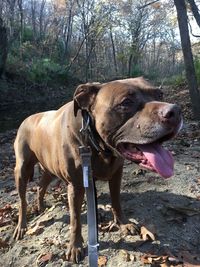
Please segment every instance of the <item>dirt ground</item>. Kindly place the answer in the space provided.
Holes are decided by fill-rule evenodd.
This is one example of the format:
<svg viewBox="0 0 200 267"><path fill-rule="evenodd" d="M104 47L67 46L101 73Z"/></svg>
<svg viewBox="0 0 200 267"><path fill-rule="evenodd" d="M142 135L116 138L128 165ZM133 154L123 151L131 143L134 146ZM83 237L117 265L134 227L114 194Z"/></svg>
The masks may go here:
<svg viewBox="0 0 200 267"><path fill-rule="evenodd" d="M140 231L134 235L122 236L119 231L113 232L105 232L99 229L99 266L109 266L113 267L126 266L200 266L200 123L192 120L188 93L184 88L171 90L166 88L165 91L167 100L179 103L182 107L185 119L183 128L177 138L166 143L166 145L173 153L175 160L175 175L169 179L162 179L155 174L139 169L135 164L125 163L121 194L123 210L130 221L138 224ZM54 181L49 188L45 198L47 206L46 210L41 214L37 213L35 204L37 177L28 186L27 198L28 202L28 232L23 240L13 242L12 235L17 222L18 204L18 197L14 182L13 170L15 161L13 149L13 141L16 134L16 129L0 135L0 267L51 266L88 266L88 256L78 265L67 262L65 256L66 247L69 240L69 214L65 184ZM110 199L107 182L97 182L99 226L111 220ZM87 244L87 226L86 222L87 208L85 201L82 207L83 236L86 248Z"/></svg>

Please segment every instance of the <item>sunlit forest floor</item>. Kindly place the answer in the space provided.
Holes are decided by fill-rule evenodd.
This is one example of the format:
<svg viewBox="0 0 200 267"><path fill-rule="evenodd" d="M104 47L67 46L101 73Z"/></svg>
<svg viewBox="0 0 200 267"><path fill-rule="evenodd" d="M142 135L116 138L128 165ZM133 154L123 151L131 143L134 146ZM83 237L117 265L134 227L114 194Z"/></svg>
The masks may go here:
<svg viewBox="0 0 200 267"><path fill-rule="evenodd" d="M200 154L200 123L192 119L190 103L187 87L183 86L172 89L168 87L163 88L166 101L178 103L182 108L184 115L184 125L179 135L165 145L172 151L175 159L175 174L172 178L165 180L152 173L139 169L135 164L125 163L122 187L122 203L124 211L129 220L145 227L145 233L138 233L134 235L123 236L118 232L107 232L99 231L99 255L99 266L156 266L189 266L200 265ZM69 214L65 184L54 181L49 188L45 198L47 207L44 213L37 214L35 203L37 177L28 186L27 198L29 203L28 208L28 221L29 230L24 239L16 242L11 239L17 220L18 195L14 183L13 169L15 161L13 149L13 141L15 137L16 129L0 134L0 157L1 161L0 178L0 266L8 267L43 266L78 266L67 262L65 257L66 245L69 241ZM111 219L110 202L107 183L97 182L99 228ZM85 201L82 208L83 236L87 247L86 203ZM86 256L79 266L88 266L88 257Z"/></svg>

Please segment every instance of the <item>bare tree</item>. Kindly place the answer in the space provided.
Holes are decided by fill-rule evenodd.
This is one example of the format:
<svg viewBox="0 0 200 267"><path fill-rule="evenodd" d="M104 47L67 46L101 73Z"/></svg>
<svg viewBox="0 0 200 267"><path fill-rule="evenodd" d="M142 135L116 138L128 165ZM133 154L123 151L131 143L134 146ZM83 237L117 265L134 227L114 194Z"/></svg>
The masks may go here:
<svg viewBox="0 0 200 267"><path fill-rule="evenodd" d="M42 40L44 36L44 27L43 23L44 25L43 19L44 21L44 12L46 1L47 0L42 0L41 2L39 16L39 32L40 40Z"/></svg>
<svg viewBox="0 0 200 267"><path fill-rule="evenodd" d="M13 36L14 32L14 26L15 12L15 8L16 0L7 0L7 1L9 8L9 23L10 21L9 28L9 35L12 36Z"/></svg>
<svg viewBox="0 0 200 267"><path fill-rule="evenodd" d="M200 28L200 17L199 10L194 0L186 0L189 2L192 12L197 23Z"/></svg>
<svg viewBox="0 0 200 267"><path fill-rule="evenodd" d="M8 45L7 32L6 28L3 24L3 21L0 17L0 78L1 78L3 73L4 73L6 62L8 49Z"/></svg>
<svg viewBox="0 0 200 267"><path fill-rule="evenodd" d="M23 1L22 0L18 0L18 4L20 16L20 43L22 43L23 29Z"/></svg>
<svg viewBox="0 0 200 267"><path fill-rule="evenodd" d="M33 37L34 41L36 41L37 32L36 31L36 3L37 5L36 0L31 0L31 17L32 21Z"/></svg>
<svg viewBox="0 0 200 267"><path fill-rule="evenodd" d="M73 8L75 3L74 2L76 1L72 0L69 0L67 4L68 6L68 14L67 23L65 27L64 33L65 45L65 53L64 53L68 58L70 44L72 35L73 18Z"/></svg>
<svg viewBox="0 0 200 267"><path fill-rule="evenodd" d="M192 52L188 26L187 19L187 13L185 1L174 0L175 6L176 6L178 22L179 26L181 40L182 48L184 59L185 64L186 76L188 83L192 106L194 115L196 119L200 119L200 93L198 87L195 71Z"/></svg>
<svg viewBox="0 0 200 267"><path fill-rule="evenodd" d="M112 28L110 28L110 38L112 46L113 56L114 65L116 76L118 72L118 69L116 57L116 51L115 44L112 31Z"/></svg>
<svg viewBox="0 0 200 267"><path fill-rule="evenodd" d="M174 25L170 25L170 18L166 15L169 8L169 3L174 2L170 0L166 3L167 9L164 3L158 0L130 0L126 1L122 0L106 0L104 1L96 0L0 0L0 10L7 32L9 43L8 47L15 45L15 51L19 49L17 55L29 55L28 49L33 49L37 62L44 59L51 63L59 64L64 70L76 75L82 80L105 79L111 79L117 75L124 76L128 76L138 75L142 73L151 77L167 76L174 75L182 59L177 56L180 51L180 44L174 34ZM22 40L22 35L27 37ZM33 64L32 60L29 65Z"/></svg>

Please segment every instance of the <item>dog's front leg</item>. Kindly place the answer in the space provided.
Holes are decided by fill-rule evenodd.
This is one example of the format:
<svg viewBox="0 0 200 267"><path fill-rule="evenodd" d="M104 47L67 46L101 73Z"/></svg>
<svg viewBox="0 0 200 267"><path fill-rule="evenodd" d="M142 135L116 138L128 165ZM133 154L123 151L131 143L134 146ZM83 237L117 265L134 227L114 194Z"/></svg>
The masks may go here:
<svg viewBox="0 0 200 267"><path fill-rule="evenodd" d="M109 180L109 186L111 198L112 209L113 217L113 221L109 223L108 227L107 225L107 230L111 231L112 230L115 228L120 229L121 232L126 235L129 234L133 234L137 231L137 227L132 223L130 223L126 217L124 215L121 208L120 197L120 193L121 181L123 169L121 168L119 168L113 176L111 180Z"/></svg>
<svg viewBox="0 0 200 267"><path fill-rule="evenodd" d="M70 214L70 226L71 230L69 247L67 253L66 252L67 260L68 260L74 261L72 262L77 263L83 258L83 239L81 233L81 208L84 196L84 192L85 192L84 188L80 186L75 186L69 183L68 188L68 198Z"/></svg>

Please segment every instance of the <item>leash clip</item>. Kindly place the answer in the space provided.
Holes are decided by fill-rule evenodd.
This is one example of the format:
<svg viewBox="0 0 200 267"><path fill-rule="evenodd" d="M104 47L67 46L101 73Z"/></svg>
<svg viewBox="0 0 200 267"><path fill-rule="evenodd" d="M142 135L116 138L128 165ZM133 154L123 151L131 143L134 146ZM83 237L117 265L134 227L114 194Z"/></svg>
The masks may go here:
<svg viewBox="0 0 200 267"><path fill-rule="evenodd" d="M87 115L87 119L85 122L83 115L82 117L82 127L81 125L80 133L81 133L85 134L88 129L90 121L90 117L88 116Z"/></svg>

